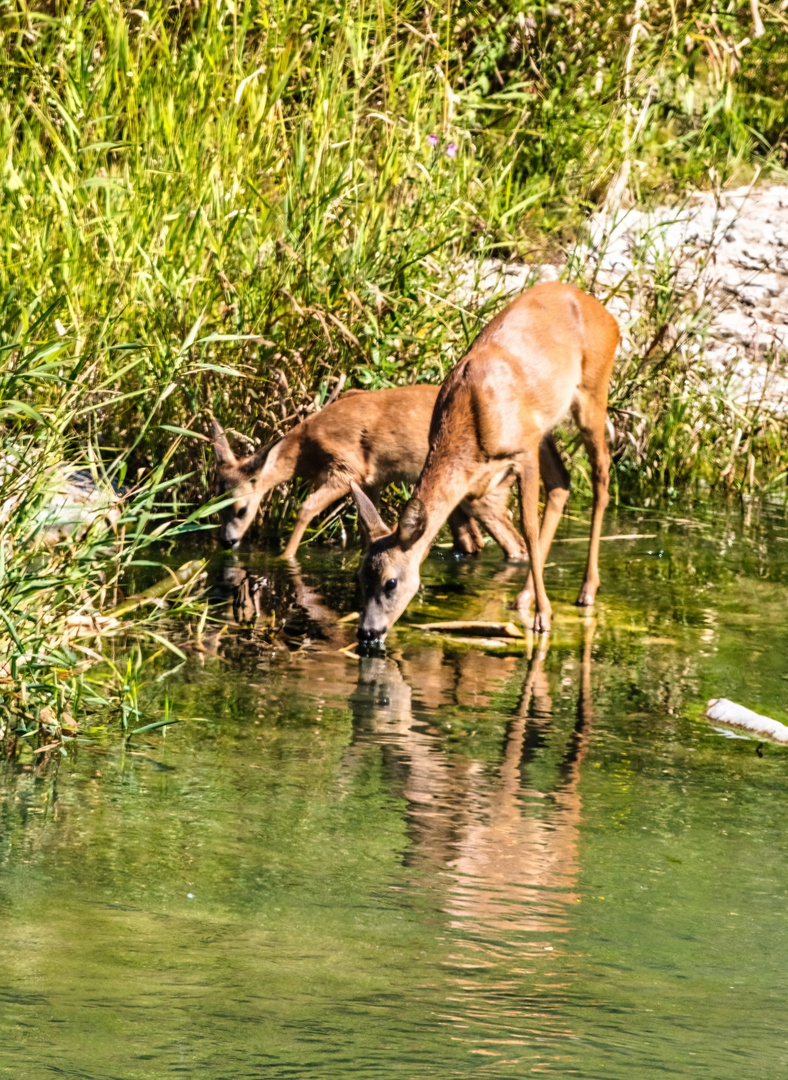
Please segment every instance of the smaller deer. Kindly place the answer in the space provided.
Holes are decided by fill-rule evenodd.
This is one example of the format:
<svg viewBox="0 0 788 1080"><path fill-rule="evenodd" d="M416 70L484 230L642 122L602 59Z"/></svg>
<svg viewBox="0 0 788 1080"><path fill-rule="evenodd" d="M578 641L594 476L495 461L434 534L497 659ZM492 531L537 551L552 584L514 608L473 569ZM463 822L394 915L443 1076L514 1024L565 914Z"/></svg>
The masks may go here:
<svg viewBox="0 0 788 1080"><path fill-rule="evenodd" d="M536 602L532 625L536 633L550 630L551 608L543 583L543 567L569 492L569 476L549 433L571 411L585 445L591 465L593 489L592 524L585 578L577 599L578 606L592 605L599 583L598 556L603 514L608 502L609 453L605 437L608 388L619 338L617 322L596 299L567 283L542 283L527 290L504 309L480 333L465 356L446 378L435 405L425 466L393 533L358 485L351 489L371 542L359 573L364 602L357 634L362 645L380 645L419 588L419 568L444 520L459 505L475 505L497 496L503 486L516 478L519 485L522 527L530 561L530 573L517 605L524 617ZM546 504L540 532L538 514L539 475L545 484Z"/></svg>
<svg viewBox="0 0 788 1080"><path fill-rule="evenodd" d="M263 496L278 485L299 478L312 482L314 489L300 508L295 528L284 550L284 558L293 559L306 529L314 517L351 492L353 482L376 507L381 492L390 482L415 482L423 468L428 449L430 420L440 387L422 384L375 391L351 390L319 412L308 417L281 438L240 459L235 456L218 422L212 421L209 429L217 461L215 495L233 495L233 502L223 510L220 538L226 548L236 549L253 520ZM456 549L469 555L481 549L483 541L479 526L470 514L482 521L510 559L524 558L524 544L507 513L508 483L487 499L453 509L448 518Z"/></svg>

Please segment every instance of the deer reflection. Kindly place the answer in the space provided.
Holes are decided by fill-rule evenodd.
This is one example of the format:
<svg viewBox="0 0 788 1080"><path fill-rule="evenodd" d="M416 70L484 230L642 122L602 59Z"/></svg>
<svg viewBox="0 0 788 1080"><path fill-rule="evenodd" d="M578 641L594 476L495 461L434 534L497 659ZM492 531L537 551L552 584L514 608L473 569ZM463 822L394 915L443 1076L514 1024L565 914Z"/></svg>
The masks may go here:
<svg viewBox="0 0 788 1080"><path fill-rule="evenodd" d="M521 929L560 931L567 928L563 918L569 904L576 903L577 845L582 806L578 785L581 762L587 748L591 721L590 658L593 627L589 622L585 632L576 722L560 753L557 783L548 791L539 790L529 780L530 767L542 747L552 721L552 703L544 667L545 651L538 651L531 661L516 711L509 724L503 758L493 783L475 783L468 794L471 822L458 843L456 856L451 862L455 882L448 909L466 922L474 918L487 925L516 919ZM527 903L530 915L523 919L522 906ZM516 916L512 910L512 899L517 901Z"/></svg>
<svg viewBox="0 0 788 1080"><path fill-rule="evenodd" d="M214 596L223 611L225 625L236 626L241 633L235 639L265 651L285 645L292 651L318 642L331 647L336 641L346 645L348 634L339 626L337 613L326 606L321 595L303 579L299 565L292 560L289 565L277 567L275 572L263 573L234 563L224 566L214 586Z"/></svg>
<svg viewBox="0 0 788 1080"><path fill-rule="evenodd" d="M343 772L352 774L373 747L382 753L390 785L407 803L407 824L411 841L404 858L409 865L426 870L444 893L441 902L455 926L472 934L486 929L549 932L563 931L576 894L578 830L583 809L578 782L592 723L590 672L594 620L587 617L584 627L574 723L567 726L565 709L556 715L546 666L546 645L532 653L528 660L516 655L495 655L476 649L453 651L440 642L396 655L362 658L350 702L355 724L355 739L344 755ZM346 643L348 628L337 625L337 617L294 565L287 571L288 611L295 607L317 647L306 660L312 677L339 692L347 659L338 655L338 646ZM513 682L524 668L515 706L509 708L505 736L496 764L462 752L443 728L458 716L500 717L495 699L510 699ZM235 619L260 620L270 608L269 586L245 570L233 577L234 604L242 609ZM285 620L290 627L296 620L290 613Z"/></svg>
<svg viewBox="0 0 788 1080"><path fill-rule="evenodd" d="M363 659L352 703L359 741L380 744L389 770L408 806L408 819L413 845L407 861L437 871L449 890L443 904L455 927L472 933L485 930L564 931L568 906L576 902L577 846L582 807L578 785L581 763L587 749L591 723L590 664L594 622L585 620L575 723L567 734L557 739L548 678L545 669L546 646L531 655L516 705L509 717L501 761L494 767L459 752L448 752L429 724L447 704L482 707L504 689L522 661L515 657L497 657L471 650L448 662L441 648L408 661L385 658ZM538 785L530 775L534 768L544 774L544 756L551 758L550 783ZM533 947L544 949L550 942L541 941ZM423 713L419 702L430 702Z"/></svg>
<svg viewBox="0 0 788 1080"><path fill-rule="evenodd" d="M244 626L252 624L263 615L263 598L265 590L269 587L268 577L237 565L227 565L222 568L220 583L221 592L229 601L229 613L233 622L240 626Z"/></svg>

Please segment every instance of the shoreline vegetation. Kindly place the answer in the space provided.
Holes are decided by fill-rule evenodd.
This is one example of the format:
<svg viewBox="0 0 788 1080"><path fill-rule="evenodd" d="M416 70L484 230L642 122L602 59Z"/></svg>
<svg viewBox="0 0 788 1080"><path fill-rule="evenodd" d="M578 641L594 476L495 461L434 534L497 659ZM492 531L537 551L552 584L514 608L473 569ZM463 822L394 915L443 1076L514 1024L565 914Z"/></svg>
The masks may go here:
<svg viewBox="0 0 788 1080"><path fill-rule="evenodd" d="M612 389L616 495L623 500L650 501L709 493L783 495L788 467L787 419L765 399L742 408L728 393L727 374L687 343L705 332L711 317L701 278L718 238L690 273L677 253L643 239L623 283L602 280L591 222L636 206L683 204L690 193L784 180L788 146L788 14L783 3L618 4L480 3L370 5L319 0L307 8L287 0L126 6L104 0L33 4L15 0L0 8L0 296L0 725L9 747L26 737L47 746L92 715L131 731L144 644L173 649L163 623L181 612L208 612L198 595L104 632L131 645L120 664L91 630L158 545L207 526L206 479L213 462L203 431L210 412L241 441L264 443L326 400L338 383L369 388L442 379L501 300L494 290L461 297L470 265L553 266L609 301L628 289L636 297ZM126 487L119 513L53 545L42 543L40 522L64 464L88 471L99 488ZM285 528L302 494L296 487L268 503L271 518ZM574 458L577 440L567 430L563 450ZM572 474L583 493L582 453Z"/></svg>

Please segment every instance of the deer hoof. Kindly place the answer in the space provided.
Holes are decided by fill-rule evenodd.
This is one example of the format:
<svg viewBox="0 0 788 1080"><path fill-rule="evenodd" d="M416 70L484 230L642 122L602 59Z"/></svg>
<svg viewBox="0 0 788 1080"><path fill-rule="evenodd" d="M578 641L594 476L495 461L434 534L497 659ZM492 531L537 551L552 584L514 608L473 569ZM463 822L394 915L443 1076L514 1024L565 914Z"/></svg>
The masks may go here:
<svg viewBox="0 0 788 1080"><path fill-rule="evenodd" d="M517 597L515 604L515 608L524 620L527 624L528 617L534 606L535 600L535 594L530 588L524 588Z"/></svg>
<svg viewBox="0 0 788 1080"><path fill-rule="evenodd" d="M472 556L477 554L483 550L484 546L483 541L479 543L469 537L455 540L453 550L456 555L463 556Z"/></svg>
<svg viewBox="0 0 788 1080"><path fill-rule="evenodd" d="M589 607L594 604L597 587L586 582L581 588L575 603L579 607Z"/></svg>
<svg viewBox="0 0 788 1080"><path fill-rule="evenodd" d="M549 633L551 628L551 617L549 612L537 612L533 621L533 629L534 633L543 634Z"/></svg>

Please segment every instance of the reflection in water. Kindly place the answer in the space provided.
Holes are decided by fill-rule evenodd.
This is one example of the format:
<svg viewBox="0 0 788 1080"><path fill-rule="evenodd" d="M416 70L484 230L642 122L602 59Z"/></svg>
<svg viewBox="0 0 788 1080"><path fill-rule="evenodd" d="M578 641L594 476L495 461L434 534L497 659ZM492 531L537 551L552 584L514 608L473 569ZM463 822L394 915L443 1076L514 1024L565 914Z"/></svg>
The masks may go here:
<svg viewBox="0 0 788 1080"><path fill-rule="evenodd" d="M571 906L580 901L575 891L578 869L578 838L582 809L578 785L591 727L590 666L594 619L585 619L576 721L571 730L554 739L552 699L545 664L547 643L540 643L528 659L517 706L510 712L501 761L495 768L465 755L448 753L440 739L414 712L414 693L403 672L412 666L419 674L419 696L437 702L469 695L493 699L522 661L469 650L448 664L441 649L420 650L412 662L387 658L362 659L352 703L359 741L380 744L389 772L406 802L413 848L408 861L423 872L417 879L433 889L437 879L445 893L439 902L450 920L442 966L451 973L444 1021L453 1025L455 1038L473 1044L475 1053L499 1056L505 1043L507 1055L542 1038L570 1035L556 1014L566 994L552 970L564 936L571 928ZM532 767L544 753L555 757L549 789L541 791L531 776ZM523 1039L524 1017L533 1037ZM566 958L559 980L567 980Z"/></svg>
<svg viewBox="0 0 788 1080"><path fill-rule="evenodd" d="M595 620L586 618L584 624L576 721L572 730L553 732L553 708L546 666L547 642L539 643L526 660L514 655L499 656L472 647L448 654L441 642L400 655L363 658L359 663L357 686L349 698L357 736L346 752L344 770L351 773L371 745L381 749L391 785L406 802L412 846L406 857L407 864L435 874L448 891L443 905L453 929L463 931L462 947L475 954L474 962L494 964L501 948L500 932L516 934L518 951L554 951L560 944L552 938L568 930L567 908L576 902L577 836L581 813L578 776L588 742L591 721L590 666ZM466 754L451 751L434 725L444 705L488 709L525 667L516 705L509 712L499 764L495 767ZM304 638L334 652L348 634L317 591L305 583L297 563L288 569L288 605L284 624L304 623ZM269 579L231 566L224 574L231 591L233 618L238 624L256 626L274 601ZM524 941L522 934L549 934L550 940ZM544 758L551 760L545 777Z"/></svg>
<svg viewBox="0 0 788 1080"><path fill-rule="evenodd" d="M591 716L590 689L590 654L593 625L589 619L586 629L576 724L566 744L559 765L559 781L550 792L542 792L529 785L529 765L537 755L550 725L552 706L544 665L545 653L541 648L531 660L517 709L510 721L503 760L494 783L485 783L479 769L468 772L474 781L466 796L472 822L460 844L453 866L456 882L454 911L459 915L479 921L478 929L501 926L511 918L510 902L533 904L531 915L519 926L536 931L565 929L565 906L578 900L570 891L577 877L577 830L580 823L579 767L586 750ZM528 813L528 799L547 799L551 806L550 814Z"/></svg>
<svg viewBox="0 0 788 1080"><path fill-rule="evenodd" d="M303 615L327 633L337 624L337 613L326 606L320 594L305 582L297 562L292 559L286 569L287 575L280 574L274 575L262 574L236 564L223 566L218 595L225 599L226 616L239 627L255 626L261 618L270 621L271 614L276 618L278 608L283 608L286 618L293 618L293 605L301 609Z"/></svg>
<svg viewBox="0 0 788 1080"><path fill-rule="evenodd" d="M208 624L184 645L190 660L165 682L154 660L146 691L150 721L160 718L165 693L188 721L121 741L116 717L68 750L0 765L0 929L3 944L0 1076L207 1077L499 1078L540 1072L586 1080L710 1075L719 1080L786 1075L788 1048L779 1007L785 995L788 838L783 822L785 751L719 737L697 718L697 705L722 692L780 716L786 702L788 527L781 518L767 555L724 527L606 548L605 590L582 645L564 642L584 624L568 605L559 612L548 655L523 656L515 644L504 656L397 627L393 657L361 663L340 651L355 635L330 608L350 609L349 571L330 553L312 553L303 575L265 557L230 566L223 586L227 625ZM496 620L517 586L493 560L458 563L437 553L426 567L421 616ZM557 544L555 576L574 580L579 547ZM619 520L616 533L641 531L632 518Z"/></svg>
<svg viewBox="0 0 788 1080"><path fill-rule="evenodd" d="M216 624L203 638L204 652L216 653L220 639L229 626L237 630L222 642L223 653L236 661L249 654L268 655L282 647L293 653L318 641L329 647L334 643L346 644L346 633L338 622L338 614L326 606L321 595L303 579L299 564L293 560L285 567L280 567L277 573L261 573L239 565L237 557L222 568L221 578L214 585L213 598L224 617L225 625Z"/></svg>

